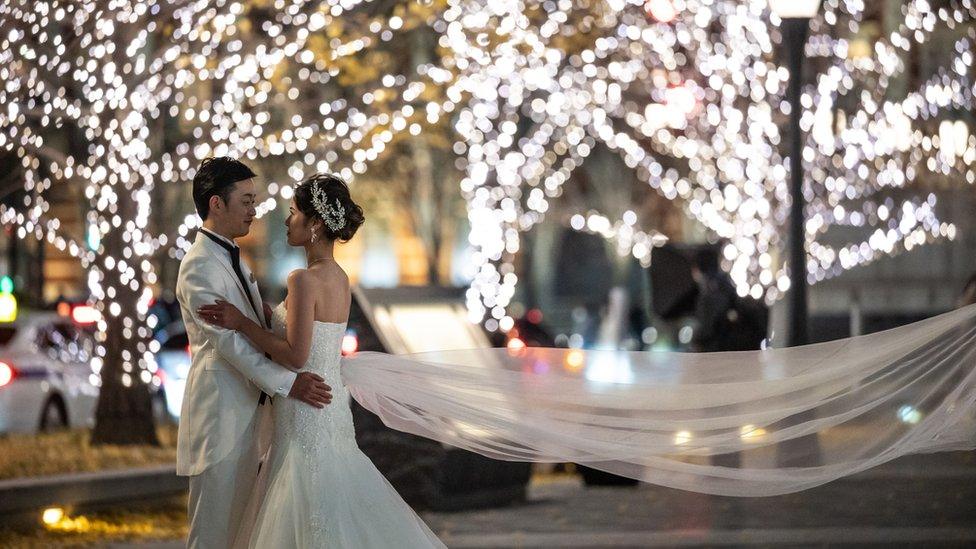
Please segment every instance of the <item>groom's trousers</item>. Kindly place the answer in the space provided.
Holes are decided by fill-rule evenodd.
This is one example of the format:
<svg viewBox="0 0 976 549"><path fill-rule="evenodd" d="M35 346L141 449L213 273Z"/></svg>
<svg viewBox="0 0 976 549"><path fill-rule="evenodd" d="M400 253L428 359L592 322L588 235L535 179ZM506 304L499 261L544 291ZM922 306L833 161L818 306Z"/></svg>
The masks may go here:
<svg viewBox="0 0 976 549"><path fill-rule="evenodd" d="M258 427L261 421L262 411L258 410L249 426L241 437L239 445L224 459L208 468L200 474L189 477L188 513L190 524L187 547L193 549L225 549L231 546L240 530L243 516L253 489L261 456L261 440Z"/></svg>

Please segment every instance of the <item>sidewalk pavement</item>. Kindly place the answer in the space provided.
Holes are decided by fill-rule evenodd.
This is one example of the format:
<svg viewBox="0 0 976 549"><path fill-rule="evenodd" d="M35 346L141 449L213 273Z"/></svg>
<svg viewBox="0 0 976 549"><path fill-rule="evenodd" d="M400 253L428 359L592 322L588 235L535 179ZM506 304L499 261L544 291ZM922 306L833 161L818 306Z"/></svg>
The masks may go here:
<svg viewBox="0 0 976 549"><path fill-rule="evenodd" d="M911 457L853 477L799 493L767 498L734 498L704 495L647 485L632 488L604 487L587 488L575 477L548 477L532 485L527 503L507 508L451 513L423 513L423 518L450 548L529 547L596 547L839 546L865 545L915 547L973 547L976 543L976 453L958 453ZM165 543L111 546L116 548L165 549L181 547L181 543Z"/></svg>

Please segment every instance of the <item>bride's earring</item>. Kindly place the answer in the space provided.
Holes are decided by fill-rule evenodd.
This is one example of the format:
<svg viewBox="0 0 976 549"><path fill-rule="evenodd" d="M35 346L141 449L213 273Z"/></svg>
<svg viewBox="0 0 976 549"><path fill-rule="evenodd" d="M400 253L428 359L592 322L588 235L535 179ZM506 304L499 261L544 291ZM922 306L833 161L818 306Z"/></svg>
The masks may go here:
<svg viewBox="0 0 976 549"><path fill-rule="evenodd" d="M314 231L313 230L311 237L311 243L314 244L316 243L317 239L317 233Z"/></svg>

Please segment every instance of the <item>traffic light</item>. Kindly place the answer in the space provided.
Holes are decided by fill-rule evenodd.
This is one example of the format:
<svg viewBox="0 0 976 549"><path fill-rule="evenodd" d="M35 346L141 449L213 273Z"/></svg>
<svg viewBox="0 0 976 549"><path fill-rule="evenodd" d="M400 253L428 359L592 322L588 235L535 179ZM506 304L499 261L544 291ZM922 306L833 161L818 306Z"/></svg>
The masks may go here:
<svg viewBox="0 0 976 549"><path fill-rule="evenodd" d="M3 276L0 280L0 322L13 322L17 317L18 306L16 298L12 294L14 287L13 280L8 276Z"/></svg>

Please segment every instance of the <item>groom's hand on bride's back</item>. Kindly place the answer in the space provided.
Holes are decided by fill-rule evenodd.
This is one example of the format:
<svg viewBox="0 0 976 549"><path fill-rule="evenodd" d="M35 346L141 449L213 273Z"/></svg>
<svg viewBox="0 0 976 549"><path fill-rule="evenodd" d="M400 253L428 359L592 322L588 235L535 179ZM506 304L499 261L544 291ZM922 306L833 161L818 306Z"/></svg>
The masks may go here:
<svg viewBox="0 0 976 549"><path fill-rule="evenodd" d="M322 408L331 403L332 398L331 387L325 383L324 379L318 375L310 372L300 372L290 390L289 397L299 400L317 408Z"/></svg>

